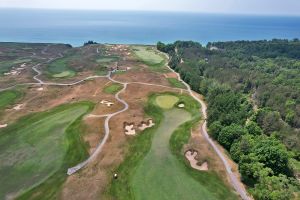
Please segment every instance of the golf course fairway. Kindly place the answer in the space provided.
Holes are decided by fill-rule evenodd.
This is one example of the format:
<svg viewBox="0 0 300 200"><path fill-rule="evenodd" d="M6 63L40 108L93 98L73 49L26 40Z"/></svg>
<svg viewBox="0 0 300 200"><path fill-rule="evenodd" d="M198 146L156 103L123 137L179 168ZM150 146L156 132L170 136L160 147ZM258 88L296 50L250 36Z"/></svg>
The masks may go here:
<svg viewBox="0 0 300 200"><path fill-rule="evenodd" d="M10 195L14 196L23 192L41 183L61 168L66 162L66 157L72 157L70 149L75 142L81 136L74 133L77 133L68 129L78 122L81 116L90 110L90 103L82 103L70 104L57 107L49 111L30 115L22 118L18 121L5 129L0 130L0 175L1 183L6 183L1 185L0 190L0 199L7 199ZM78 151L77 149L81 149L80 144L76 149L71 151ZM80 158L80 153L76 158Z"/></svg>
<svg viewBox="0 0 300 200"><path fill-rule="evenodd" d="M179 200L185 199L192 200L207 199L205 200L218 199L200 183L187 174L180 164L177 158L171 153L169 146L169 141L172 134L180 124L182 124L190 120L191 116L187 111L174 108L170 110L164 111L164 117L160 125L154 134L154 136L151 148L149 152L140 164L133 177L132 184L132 189L136 200L162 200L166 199Z"/></svg>
<svg viewBox="0 0 300 200"><path fill-rule="evenodd" d="M212 170L200 172L192 168L186 160L182 151L184 145L188 143L192 128L198 123L201 118L200 110L200 104L190 96L184 94L180 95L175 93L167 92L165 93L156 93L150 95L147 103L144 108L146 114L152 118L157 124L153 127L145 130L130 141L129 151L124 161L116 170L120 178L116 180L112 181L107 191L108 199L131 200L131 199L140 200L170 200L168 199L177 200L234 200L239 199L218 175ZM179 102L186 106L183 108L176 108Z"/></svg>

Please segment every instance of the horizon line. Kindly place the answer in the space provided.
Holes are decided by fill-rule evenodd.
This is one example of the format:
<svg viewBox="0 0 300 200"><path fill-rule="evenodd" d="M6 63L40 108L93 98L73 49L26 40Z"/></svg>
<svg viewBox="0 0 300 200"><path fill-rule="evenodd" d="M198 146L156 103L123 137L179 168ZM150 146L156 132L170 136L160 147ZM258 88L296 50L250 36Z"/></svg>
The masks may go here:
<svg viewBox="0 0 300 200"><path fill-rule="evenodd" d="M300 17L300 14L294 14L296 13L291 14L287 14L279 13L281 14L267 13L252 13L226 12L211 12L197 11L191 10L193 11L185 10L148 10L128 9L103 9L87 8L83 9L77 8L49 8L21 7L1 7L0 5L0 9L7 10L11 9L12 10L35 10L64 11L99 11L118 12L149 12L170 13L182 13L197 14L201 14L222 15L232 15L253 16L263 16L292 17Z"/></svg>

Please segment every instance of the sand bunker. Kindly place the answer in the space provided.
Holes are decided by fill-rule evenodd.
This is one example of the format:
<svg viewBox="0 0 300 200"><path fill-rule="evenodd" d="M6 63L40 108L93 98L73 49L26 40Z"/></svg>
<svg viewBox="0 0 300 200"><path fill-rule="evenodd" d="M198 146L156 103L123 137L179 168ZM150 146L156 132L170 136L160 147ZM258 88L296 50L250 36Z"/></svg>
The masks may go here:
<svg viewBox="0 0 300 200"><path fill-rule="evenodd" d="M37 91L43 91L45 89L41 87L42 88L37 88Z"/></svg>
<svg viewBox="0 0 300 200"><path fill-rule="evenodd" d="M8 124L3 124L1 125L0 123L0 128L4 128L8 126Z"/></svg>
<svg viewBox="0 0 300 200"><path fill-rule="evenodd" d="M186 106L182 103L177 106L180 108L184 108Z"/></svg>
<svg viewBox="0 0 300 200"><path fill-rule="evenodd" d="M155 124L152 119L150 119L146 121L142 121L138 126L135 126L135 123L132 123L124 122L124 131L126 135L136 135L137 131L136 130L142 131L148 128L150 128L154 126Z"/></svg>
<svg viewBox="0 0 300 200"><path fill-rule="evenodd" d="M11 71L4 73L4 75L7 75L5 76L10 75L14 75L12 76L18 75L22 72L21 71L25 69L26 65L26 63L23 63L20 67L16 68L17 67L12 67Z"/></svg>
<svg viewBox="0 0 300 200"><path fill-rule="evenodd" d="M99 103L107 105L107 107L111 107L114 103L104 100L103 100Z"/></svg>
<svg viewBox="0 0 300 200"><path fill-rule="evenodd" d="M198 153L198 152L194 150L189 150L185 153L185 157L189 160L191 167L200 171L207 171L208 169L208 164L209 163L205 162L200 165L198 165L198 160L197 162L196 157Z"/></svg>
<svg viewBox="0 0 300 200"><path fill-rule="evenodd" d="M136 134L136 130L134 128L134 124L133 123L129 123L125 122L124 124L125 134L128 135L135 135Z"/></svg>
<svg viewBox="0 0 300 200"><path fill-rule="evenodd" d="M138 129L142 131L148 128L150 128L154 126L156 124L152 122L154 121L151 119L150 118L147 122L143 122L145 121L141 122L141 123L138 127Z"/></svg>
<svg viewBox="0 0 300 200"><path fill-rule="evenodd" d="M14 110L18 110L22 109L23 105L24 104L18 104L14 107L13 108Z"/></svg>

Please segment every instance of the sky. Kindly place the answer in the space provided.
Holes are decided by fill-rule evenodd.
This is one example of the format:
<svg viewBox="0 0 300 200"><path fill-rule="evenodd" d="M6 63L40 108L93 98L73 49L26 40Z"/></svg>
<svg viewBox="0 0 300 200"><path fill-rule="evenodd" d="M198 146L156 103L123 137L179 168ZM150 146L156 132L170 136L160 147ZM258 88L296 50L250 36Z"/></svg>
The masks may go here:
<svg viewBox="0 0 300 200"><path fill-rule="evenodd" d="M58 9L79 9L110 10L138 10L161 11L175 11L194 12L217 13L242 14L274 15L300 15L300 0L0 0L0 8L35 8Z"/></svg>

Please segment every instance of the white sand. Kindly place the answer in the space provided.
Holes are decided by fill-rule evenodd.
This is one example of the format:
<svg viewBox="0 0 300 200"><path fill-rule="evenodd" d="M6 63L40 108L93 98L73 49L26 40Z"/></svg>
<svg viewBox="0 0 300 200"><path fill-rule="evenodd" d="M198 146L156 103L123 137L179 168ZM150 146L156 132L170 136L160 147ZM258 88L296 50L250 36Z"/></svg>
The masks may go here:
<svg viewBox="0 0 300 200"><path fill-rule="evenodd" d="M99 103L107 105L107 107L111 107L114 103L104 100L103 100Z"/></svg>
<svg viewBox="0 0 300 200"><path fill-rule="evenodd" d="M150 119L146 122L148 123L142 122L141 125L138 126L139 130L143 131L144 130L148 128L150 128L154 126L156 124L152 122L154 121L151 119Z"/></svg>
<svg viewBox="0 0 300 200"><path fill-rule="evenodd" d="M18 104L14 107L13 108L14 110L18 110L22 109L23 104Z"/></svg>
<svg viewBox="0 0 300 200"><path fill-rule="evenodd" d="M206 162L202 163L200 167L198 164L198 161L194 158L197 156L197 152L196 151L192 151L190 150L185 153L185 157L189 160L191 167L200 171L207 171L208 169L208 163Z"/></svg>
<svg viewBox="0 0 300 200"><path fill-rule="evenodd" d="M128 135L135 135L136 134L136 130L134 128L134 124L130 125L125 125L125 134Z"/></svg>
<svg viewBox="0 0 300 200"><path fill-rule="evenodd" d="M8 124L0 124L0 128L4 128L8 126Z"/></svg>
<svg viewBox="0 0 300 200"><path fill-rule="evenodd" d="M180 108L184 108L186 106L183 104L179 104L178 107Z"/></svg>
<svg viewBox="0 0 300 200"><path fill-rule="evenodd" d="M45 89L41 87L42 88L37 88L37 91L43 91Z"/></svg>

